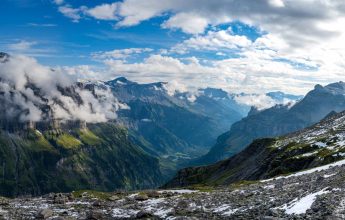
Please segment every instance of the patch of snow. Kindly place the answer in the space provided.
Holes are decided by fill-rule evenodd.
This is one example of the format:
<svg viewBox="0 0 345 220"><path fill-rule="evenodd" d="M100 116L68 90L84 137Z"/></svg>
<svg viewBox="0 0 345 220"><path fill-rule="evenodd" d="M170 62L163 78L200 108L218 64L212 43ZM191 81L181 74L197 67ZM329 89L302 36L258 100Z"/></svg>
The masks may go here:
<svg viewBox="0 0 345 220"><path fill-rule="evenodd" d="M154 215L159 216L161 218L166 218L167 215L173 211L173 208L165 209L162 208L157 210L154 212Z"/></svg>
<svg viewBox="0 0 345 220"><path fill-rule="evenodd" d="M281 209L285 209L285 213L290 215L293 214L302 214L306 213L307 210L310 209L315 200L316 200L317 196L328 193L330 192L325 189L322 190L315 193L310 194L299 199L295 199L289 204L284 205Z"/></svg>
<svg viewBox="0 0 345 220"><path fill-rule="evenodd" d="M138 194L139 196L139 193L136 193L129 195L128 198L133 198L137 196Z"/></svg>
<svg viewBox="0 0 345 220"><path fill-rule="evenodd" d="M327 178L328 178L337 174L335 173L331 174L327 174L322 177Z"/></svg>
<svg viewBox="0 0 345 220"><path fill-rule="evenodd" d="M129 218L134 215L135 215L139 212L138 210L134 210L130 209L126 210L127 209L114 208L112 211L112 217L123 218Z"/></svg>
<svg viewBox="0 0 345 220"><path fill-rule="evenodd" d="M275 188L275 185L273 183L272 185L268 185L263 187L265 189L271 189Z"/></svg>
<svg viewBox="0 0 345 220"><path fill-rule="evenodd" d="M152 120L147 118L144 118L140 120L143 122L152 122Z"/></svg>
<svg viewBox="0 0 345 220"><path fill-rule="evenodd" d="M326 147L327 147L327 144L322 142L317 142L313 144L321 148Z"/></svg>

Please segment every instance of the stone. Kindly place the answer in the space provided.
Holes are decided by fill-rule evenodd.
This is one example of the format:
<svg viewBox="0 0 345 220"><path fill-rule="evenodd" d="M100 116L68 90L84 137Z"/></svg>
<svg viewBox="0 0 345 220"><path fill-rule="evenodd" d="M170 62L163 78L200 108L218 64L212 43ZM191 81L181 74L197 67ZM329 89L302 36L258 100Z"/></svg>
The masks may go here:
<svg viewBox="0 0 345 220"><path fill-rule="evenodd" d="M136 216L137 219L149 218L153 216L150 212L146 211L141 211L137 213Z"/></svg>
<svg viewBox="0 0 345 220"><path fill-rule="evenodd" d="M50 209L44 209L40 210L37 214L36 218L39 219L46 219L52 216L53 216L53 211Z"/></svg>
<svg viewBox="0 0 345 220"><path fill-rule="evenodd" d="M144 201L149 199L149 197L145 194L140 194L136 196L135 195L135 200L140 201Z"/></svg>

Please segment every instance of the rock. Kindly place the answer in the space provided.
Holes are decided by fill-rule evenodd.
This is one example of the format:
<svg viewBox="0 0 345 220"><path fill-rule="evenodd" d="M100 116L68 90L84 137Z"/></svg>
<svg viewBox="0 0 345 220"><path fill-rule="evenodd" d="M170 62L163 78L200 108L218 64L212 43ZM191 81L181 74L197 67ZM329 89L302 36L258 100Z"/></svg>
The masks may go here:
<svg viewBox="0 0 345 220"><path fill-rule="evenodd" d="M184 209L188 208L188 204L189 205L185 200L181 200L177 203L176 208L180 209Z"/></svg>
<svg viewBox="0 0 345 220"><path fill-rule="evenodd" d="M145 193L147 194L147 196L151 198L159 198L160 197L160 193L159 193L156 191L149 191Z"/></svg>
<svg viewBox="0 0 345 220"><path fill-rule="evenodd" d="M7 198L1 197L0 198L0 205L3 206L8 206L9 204L9 200Z"/></svg>
<svg viewBox="0 0 345 220"><path fill-rule="evenodd" d="M39 219L46 219L52 216L53 215L53 211L50 209L44 209L40 210L37 214L36 218Z"/></svg>
<svg viewBox="0 0 345 220"><path fill-rule="evenodd" d="M56 193L58 194L54 194L53 202L57 204L65 204L69 200L67 196L61 193Z"/></svg>
<svg viewBox="0 0 345 220"><path fill-rule="evenodd" d="M104 219L103 214L102 212L97 210L94 210L89 213L88 214L86 219L89 220L99 220Z"/></svg>
<svg viewBox="0 0 345 220"><path fill-rule="evenodd" d="M98 207L102 206L102 204L99 200L95 200L97 201L94 201L92 205L96 207Z"/></svg>
<svg viewBox="0 0 345 220"><path fill-rule="evenodd" d="M114 195L110 197L107 199L110 201L115 201L120 199L120 197L116 195Z"/></svg>
<svg viewBox="0 0 345 220"><path fill-rule="evenodd" d="M146 211L141 211L137 213L136 216L137 219L149 218L153 216L150 212Z"/></svg>
<svg viewBox="0 0 345 220"><path fill-rule="evenodd" d="M148 194L142 194L144 193L140 194L139 193L136 197L135 195L135 200L140 201L144 201L149 199L150 198L146 195Z"/></svg>

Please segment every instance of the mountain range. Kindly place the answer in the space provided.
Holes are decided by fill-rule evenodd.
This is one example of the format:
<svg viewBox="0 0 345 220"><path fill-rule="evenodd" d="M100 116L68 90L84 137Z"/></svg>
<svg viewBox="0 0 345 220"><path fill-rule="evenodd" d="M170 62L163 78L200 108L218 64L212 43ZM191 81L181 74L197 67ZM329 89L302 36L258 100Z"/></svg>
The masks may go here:
<svg viewBox="0 0 345 220"><path fill-rule="evenodd" d="M326 86L316 85L314 89L307 94L303 99L294 104L277 105L261 111L254 108L248 113L248 116L233 124L230 130L219 136L216 143L207 154L192 162L191 165L199 165L210 164L234 155L241 151L255 139L265 137L273 137L286 134L290 132L297 131L318 122L332 111L339 112L345 109L345 82L337 82Z"/></svg>
<svg viewBox="0 0 345 220"><path fill-rule="evenodd" d="M211 165L192 168L187 168L180 171L177 176L166 185L166 187L184 187L196 184L225 185L236 182L246 180L248 181L253 180L267 179L282 175L277 178L284 178L285 175L306 169L317 167L337 161L345 159L345 150L344 146L345 136L345 111L338 113L331 113L318 123L305 129L282 136L273 138L256 139L246 148L241 152L230 158Z"/></svg>

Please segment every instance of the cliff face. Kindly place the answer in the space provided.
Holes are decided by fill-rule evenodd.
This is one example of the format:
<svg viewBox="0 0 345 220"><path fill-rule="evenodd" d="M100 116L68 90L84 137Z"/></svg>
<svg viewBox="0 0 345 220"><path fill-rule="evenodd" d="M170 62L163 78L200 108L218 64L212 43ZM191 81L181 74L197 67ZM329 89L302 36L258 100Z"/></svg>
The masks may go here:
<svg viewBox="0 0 345 220"><path fill-rule="evenodd" d="M160 183L161 175L158 160L148 155L139 147L128 140L127 131L112 123L88 124L88 128L74 127L51 129L38 131L33 129L22 130L18 132L0 131L0 194L7 196L16 196L25 194L36 195L52 192L64 192L81 189L93 189L104 191L123 189L124 190L148 188L154 187Z"/></svg>
<svg viewBox="0 0 345 220"><path fill-rule="evenodd" d="M301 131L277 138L261 139L256 140L240 153L228 159L209 166L193 167L180 170L176 176L169 182L164 187L173 187L188 186L196 184L217 185L224 185L242 180L255 180L273 177L278 175L296 172L301 170L326 164L345 158L345 131L344 127L345 121L345 111L337 114L332 114L317 124Z"/></svg>

